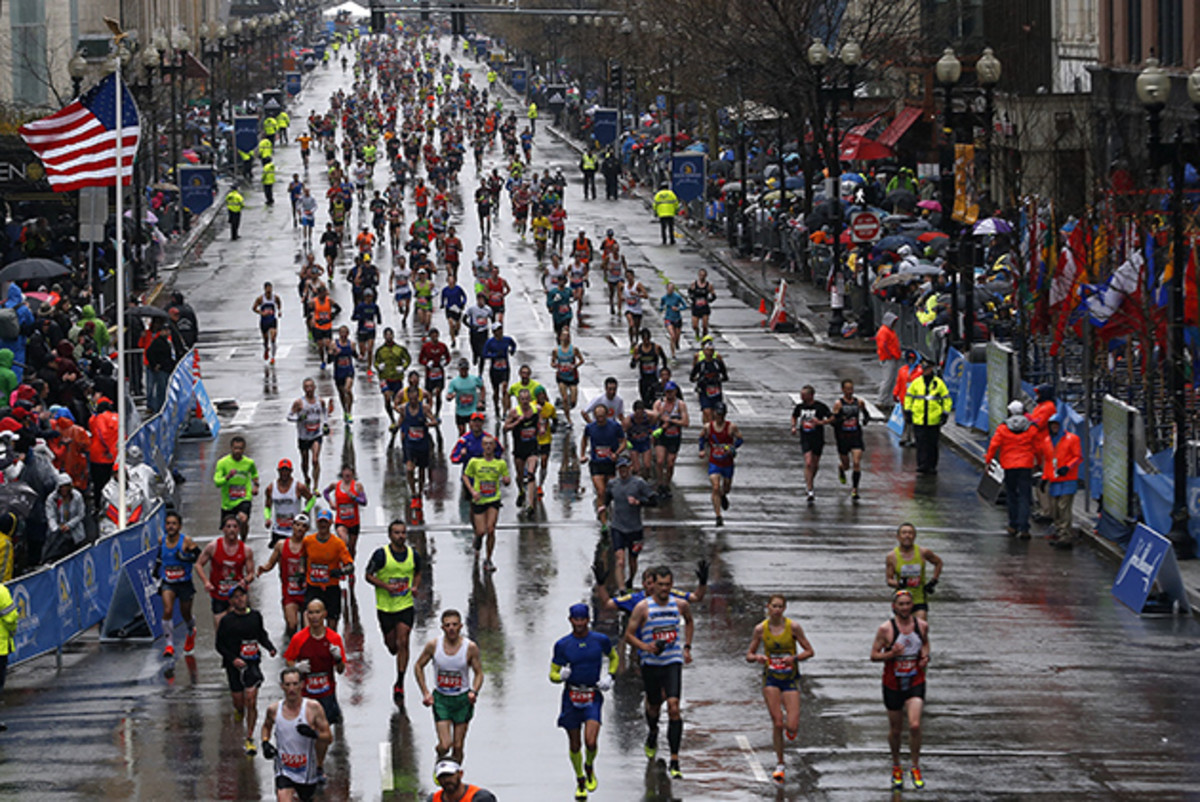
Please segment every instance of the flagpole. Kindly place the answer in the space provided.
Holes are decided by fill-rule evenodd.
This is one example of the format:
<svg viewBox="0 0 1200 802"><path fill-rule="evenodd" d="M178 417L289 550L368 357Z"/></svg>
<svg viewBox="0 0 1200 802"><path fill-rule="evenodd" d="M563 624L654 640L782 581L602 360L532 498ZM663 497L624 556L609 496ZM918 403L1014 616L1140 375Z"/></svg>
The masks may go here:
<svg viewBox="0 0 1200 802"><path fill-rule="evenodd" d="M127 394L125 352L126 325L125 320L125 270L123 248L123 149L122 134L123 88L121 74L121 37L117 37L114 61L115 90L116 158L117 173L116 188L116 275L117 343L118 365L117 369L118 443L118 529L123 530L127 523L126 495L127 491L127 474L125 470L127 426L126 403Z"/></svg>

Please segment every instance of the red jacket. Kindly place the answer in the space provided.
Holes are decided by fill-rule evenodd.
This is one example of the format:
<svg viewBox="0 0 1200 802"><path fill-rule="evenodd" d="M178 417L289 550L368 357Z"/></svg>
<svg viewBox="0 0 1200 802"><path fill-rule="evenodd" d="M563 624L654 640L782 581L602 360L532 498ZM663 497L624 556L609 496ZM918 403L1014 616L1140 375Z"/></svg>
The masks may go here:
<svg viewBox="0 0 1200 802"><path fill-rule="evenodd" d="M898 360L902 358L902 353L899 340L896 334L889 326L881 325L878 329L875 336L877 351L877 355L880 361L884 361L894 359Z"/></svg>
<svg viewBox="0 0 1200 802"><path fill-rule="evenodd" d="M1078 479L1079 467L1083 462L1081 443L1079 437L1072 433L1064 430L1061 434L1057 444L1050 441L1051 450L1044 461L1043 472L1043 478L1050 482L1066 482ZM1057 476L1056 469L1063 467L1069 468L1065 476Z"/></svg>
<svg viewBox="0 0 1200 802"><path fill-rule="evenodd" d="M1051 460L1053 453L1041 430L1027 422L1024 428L1015 431L1009 428L1009 422L1015 418L1009 418L997 428L991 439L985 457L985 462L990 463L997 452L999 452L999 465L1004 469L1032 468L1039 463L1039 457ZM1020 416L1020 420L1028 420Z"/></svg>
<svg viewBox="0 0 1200 802"><path fill-rule="evenodd" d="M918 363L910 366L907 362L899 368L896 383L893 390L893 398L898 404L903 404L909 384L917 378L922 375L922 366Z"/></svg>
<svg viewBox="0 0 1200 802"><path fill-rule="evenodd" d="M89 451L89 458L91 462L105 464L113 464L118 456L118 417L115 412L109 411L92 415L89 422L91 441Z"/></svg>

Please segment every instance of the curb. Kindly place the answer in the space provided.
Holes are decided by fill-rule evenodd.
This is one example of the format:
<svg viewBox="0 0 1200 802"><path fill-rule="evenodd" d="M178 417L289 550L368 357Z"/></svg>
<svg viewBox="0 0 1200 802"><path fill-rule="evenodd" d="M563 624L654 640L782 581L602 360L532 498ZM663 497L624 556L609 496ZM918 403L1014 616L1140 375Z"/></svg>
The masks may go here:
<svg viewBox="0 0 1200 802"><path fill-rule="evenodd" d="M200 215L195 224L184 239L174 260L160 268L158 272L160 277L155 285L147 291L144 301L145 305L155 305L165 290L173 276L162 276L167 273L174 274L191 255L201 238L210 230L220 211L220 198L215 198L213 204Z"/></svg>

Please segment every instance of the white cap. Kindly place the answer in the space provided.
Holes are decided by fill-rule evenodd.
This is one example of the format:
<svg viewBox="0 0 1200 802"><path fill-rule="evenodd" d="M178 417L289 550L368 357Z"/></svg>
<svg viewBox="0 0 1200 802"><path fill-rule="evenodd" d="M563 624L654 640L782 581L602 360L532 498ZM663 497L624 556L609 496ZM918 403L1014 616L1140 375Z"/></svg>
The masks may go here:
<svg viewBox="0 0 1200 802"><path fill-rule="evenodd" d="M1008 404L1007 410L1010 415L1019 415L1024 413L1024 404L1018 400L1014 400Z"/></svg>
<svg viewBox="0 0 1200 802"><path fill-rule="evenodd" d="M462 771L460 764L456 761L447 759L439 761L436 765L434 772L435 776L440 777L446 775L458 773Z"/></svg>
<svg viewBox="0 0 1200 802"><path fill-rule="evenodd" d="M73 479L69 474L65 473L59 473L57 479L57 485L60 487L66 485L73 485Z"/></svg>

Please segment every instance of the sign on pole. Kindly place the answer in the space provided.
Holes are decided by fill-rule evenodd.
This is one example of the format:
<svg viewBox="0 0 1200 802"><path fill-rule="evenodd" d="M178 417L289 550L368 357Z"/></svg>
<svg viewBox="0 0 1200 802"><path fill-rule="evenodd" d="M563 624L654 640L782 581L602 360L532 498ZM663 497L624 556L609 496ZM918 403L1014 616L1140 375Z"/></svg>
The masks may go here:
<svg viewBox="0 0 1200 802"><path fill-rule="evenodd" d="M252 153L255 149L259 140L258 134L259 122L257 116L237 115L234 119L235 147L239 152Z"/></svg>
<svg viewBox="0 0 1200 802"><path fill-rule="evenodd" d="M79 238L81 242L104 242L104 230L108 215L108 190L104 187L84 187L79 190Z"/></svg>
<svg viewBox="0 0 1200 802"><path fill-rule="evenodd" d="M514 91L522 95L526 92L527 84L527 71L523 68L513 68L510 74L510 82Z"/></svg>
<svg viewBox="0 0 1200 802"><path fill-rule="evenodd" d="M288 95L294 97L300 94L302 86L302 77L300 72L289 72L285 74L285 88Z"/></svg>
<svg viewBox="0 0 1200 802"><path fill-rule="evenodd" d="M851 214L849 224L851 239L855 244L862 244L874 242L880 238L882 230L880 218L876 213L868 211L861 211Z"/></svg>
<svg viewBox="0 0 1200 802"><path fill-rule="evenodd" d="M617 139L618 113L616 109L599 108L595 110L592 134L595 140L601 146L610 144Z"/></svg>
<svg viewBox="0 0 1200 802"><path fill-rule="evenodd" d="M702 153L678 153L672 155L672 189L680 202L686 203L704 198L706 156Z"/></svg>
<svg viewBox="0 0 1200 802"><path fill-rule="evenodd" d="M199 215L212 205L216 188L216 177L211 165L180 165L178 169L181 203L190 212L195 215Z"/></svg>

